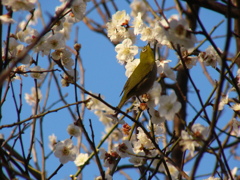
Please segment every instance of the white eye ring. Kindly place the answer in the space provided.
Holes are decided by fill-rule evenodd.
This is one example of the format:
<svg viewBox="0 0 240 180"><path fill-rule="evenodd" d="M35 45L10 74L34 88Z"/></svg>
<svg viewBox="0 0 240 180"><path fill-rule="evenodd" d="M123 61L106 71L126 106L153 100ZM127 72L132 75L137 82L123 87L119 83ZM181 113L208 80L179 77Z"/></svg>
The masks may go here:
<svg viewBox="0 0 240 180"><path fill-rule="evenodd" d="M143 47L142 52L144 52L148 49L146 48L144 48Z"/></svg>

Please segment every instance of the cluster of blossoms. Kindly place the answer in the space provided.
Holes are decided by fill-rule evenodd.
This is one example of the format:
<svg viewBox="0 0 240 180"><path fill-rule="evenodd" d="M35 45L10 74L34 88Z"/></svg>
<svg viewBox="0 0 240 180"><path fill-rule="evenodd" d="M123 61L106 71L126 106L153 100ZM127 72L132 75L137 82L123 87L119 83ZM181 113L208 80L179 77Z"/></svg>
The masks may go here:
<svg viewBox="0 0 240 180"><path fill-rule="evenodd" d="M35 0L23 0L19 1L11 0L3 0L1 3L9 9L14 12L19 11L32 11L33 17L27 19L28 22L24 21L20 22L16 34L12 34L9 39L7 47L2 47L2 58L6 65L15 61L21 58L21 60L19 63L23 64L13 69L11 80L22 78L16 74L27 76L26 71L29 70L32 78L38 79L42 79L45 77L46 73L45 69L40 66L41 62L34 61L33 57L27 53L26 53L28 45L36 44L33 49L34 53L39 53L43 56L48 56L51 51L51 56L52 60L62 68L66 68L64 75L63 74L62 86L68 86L75 74L77 79L78 72L74 73L72 67L74 64L72 57L72 53L66 49L66 42L69 38L70 31L73 24L82 20L85 14L86 8L86 4L88 0L73 0L70 7L66 8L69 2L63 0L61 5L57 7L55 13L57 18L60 12L64 11L65 16L60 19L57 23L52 26L51 31L47 32L37 43L35 41L40 35L39 31L33 27L37 20L41 15L39 8L36 7L37 1ZM1 15L0 20L4 23L14 23L6 18L8 14L6 15Z"/></svg>
<svg viewBox="0 0 240 180"><path fill-rule="evenodd" d="M78 72L74 71L72 67L75 64L72 58L72 54L66 47L66 41L68 40L72 25L82 20L85 14L87 2L91 0L73 0L69 6L69 0L61 0L62 4L56 8L55 14L58 18L61 11L65 16L58 20L58 22L52 26L51 30L42 36L38 42L35 41L40 35L39 31L33 27L41 16L40 9L36 7L37 5L37 0L4 0L0 3L8 8L9 12L6 14L0 16L1 23L16 23L10 16L10 12L25 11L31 11L33 17L27 19L28 22L24 21L20 22L16 34L11 34L8 41L8 42L3 43L8 46L2 48L2 58L6 66L16 61L21 57L20 65L14 68L11 76L11 80L20 79L22 77L17 75L28 76L27 71L32 78L42 80L45 76L47 71L40 66L41 62L36 62L30 54L31 53L26 53L29 45L35 44L33 51L31 54L35 53L40 54L43 56L50 56L55 63L65 70L62 81L62 86L67 86L72 79L72 77L78 77ZM54 151L54 155L59 158L60 161L63 165L69 161L73 161L78 166L82 166L88 159L88 154L84 153L79 153L77 146L73 145L73 142L70 138L63 141L57 142L57 138L54 134L49 137L49 148ZM28 104L33 106L42 99L42 94L40 89L32 88L32 94L25 93L25 99ZM78 137L82 134L78 126L72 124L68 126L67 130L70 136Z"/></svg>
<svg viewBox="0 0 240 180"><path fill-rule="evenodd" d="M111 41L118 43L114 49L117 53L116 57L120 64L124 64L126 71L125 75L129 78L134 70L141 61L135 57L138 53L138 48L135 43L139 35L141 40L159 46L167 46L173 49L180 47L182 57L187 68L190 69L196 65L198 59L208 66L216 67L217 63L221 64L221 59L212 46L207 48L205 52L201 52L198 57L191 56L194 46L197 41L195 36L190 29L186 20L175 15L167 19L151 19L146 15L147 9L143 1L135 1L131 4L132 10L131 16L127 14L125 10L116 12L112 17L111 21L107 25L107 33ZM102 148L100 150L102 158L104 162L104 166L112 170L115 164L116 159L120 157L124 158L128 157L130 162L135 166L141 166L150 158L155 157L158 153L154 146L152 140L145 133L142 128L138 127L136 135L129 140L127 138L128 132L132 128L127 124L123 124L123 135L118 135L117 141L122 137L122 143L118 144L109 152ZM156 81L151 89L146 95L142 96L142 101L146 102L150 116L148 131L154 133L154 140L157 144L164 136L165 130L163 124L166 120L173 120L176 113L181 109L181 105L178 101L174 90L168 95L166 94L162 95L162 86ZM208 128L199 124L194 124L189 131L182 131L180 144L184 150L189 150L192 157L196 148L202 145L202 140L206 139L208 134ZM107 108L96 100L92 100L91 108L105 125L111 123L111 118L106 114L113 113ZM176 82L176 77L173 70L169 65L170 60L156 60L159 77L166 77ZM174 166L168 163L169 171L171 172L172 178L177 179L179 171ZM142 103L137 102L134 109L142 108ZM160 165L159 171L165 172L165 168ZM159 160L154 160L153 165L157 166ZM132 25L130 25L132 15L133 19Z"/></svg>

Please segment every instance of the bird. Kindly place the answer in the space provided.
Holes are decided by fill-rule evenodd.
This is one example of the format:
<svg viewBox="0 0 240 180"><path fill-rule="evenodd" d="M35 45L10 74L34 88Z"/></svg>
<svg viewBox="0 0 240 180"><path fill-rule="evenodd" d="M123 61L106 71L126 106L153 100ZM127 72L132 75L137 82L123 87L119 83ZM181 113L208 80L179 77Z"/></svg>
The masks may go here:
<svg viewBox="0 0 240 180"><path fill-rule="evenodd" d="M148 92L151 88L157 76L157 66L155 62L155 56L153 51L150 46L150 44L147 44L147 45L143 47L141 52L140 55L140 62L126 82L120 95L121 96L122 94L122 97L117 107L117 109L121 109L127 100L134 96L139 96Z"/></svg>

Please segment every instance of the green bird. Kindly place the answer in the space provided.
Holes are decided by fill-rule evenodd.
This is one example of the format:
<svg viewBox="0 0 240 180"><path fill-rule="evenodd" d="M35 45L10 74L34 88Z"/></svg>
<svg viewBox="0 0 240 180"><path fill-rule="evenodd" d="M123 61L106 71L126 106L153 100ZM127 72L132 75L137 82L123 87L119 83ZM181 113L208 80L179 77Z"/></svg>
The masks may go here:
<svg viewBox="0 0 240 180"><path fill-rule="evenodd" d="M139 64L133 72L125 84L122 91L120 95L124 94L123 95L117 107L120 110L127 100L134 96L139 96L145 93L151 88L153 84L156 79L157 73L157 66L156 66L154 53L149 44L144 47L143 48L140 54L140 62Z"/></svg>

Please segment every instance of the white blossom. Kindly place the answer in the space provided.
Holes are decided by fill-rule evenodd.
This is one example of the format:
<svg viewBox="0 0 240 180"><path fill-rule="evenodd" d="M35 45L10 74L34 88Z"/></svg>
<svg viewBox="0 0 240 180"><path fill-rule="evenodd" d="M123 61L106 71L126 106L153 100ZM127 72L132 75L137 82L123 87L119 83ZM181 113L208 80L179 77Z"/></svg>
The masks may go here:
<svg viewBox="0 0 240 180"><path fill-rule="evenodd" d="M70 124L69 126L68 124L67 131L70 136L79 137L81 135L81 131L79 127L73 124Z"/></svg>
<svg viewBox="0 0 240 180"><path fill-rule="evenodd" d="M154 132L155 136L163 135L165 132L164 124L163 123L155 124L151 124L150 120L149 122L149 125L147 127L148 130L152 132Z"/></svg>
<svg viewBox="0 0 240 180"><path fill-rule="evenodd" d="M40 89L38 87L37 91L37 95L36 92L36 90L33 86L31 90L32 94L25 93L25 98L26 102L30 105L35 105L36 103L37 102L41 100L42 98L42 94Z"/></svg>
<svg viewBox="0 0 240 180"><path fill-rule="evenodd" d="M55 145L54 155L59 158L60 162L63 164L67 163L69 161L74 161L76 159L77 153L78 152L77 147L73 145L73 143L71 139L66 139L66 140L59 142Z"/></svg>
<svg viewBox="0 0 240 180"><path fill-rule="evenodd" d="M78 154L78 155L75 160L74 162L76 166L81 166L87 161L89 157L87 153L82 153Z"/></svg>
<svg viewBox="0 0 240 180"><path fill-rule="evenodd" d="M193 124L193 127L192 125L191 129L195 138L199 138L205 140L206 140L209 132L209 128L204 126L200 124Z"/></svg>
<svg viewBox="0 0 240 180"><path fill-rule="evenodd" d="M160 116L167 118L165 119L168 120L173 120L174 117L176 113L180 110L181 106L181 103L177 101L177 97L174 91L169 95L165 95L161 96L160 106L159 110Z"/></svg>
<svg viewBox="0 0 240 180"><path fill-rule="evenodd" d="M236 120L236 118L233 118L232 121L232 126L233 130L232 130L231 134L237 137L239 137L240 135L240 121Z"/></svg>
<svg viewBox="0 0 240 180"><path fill-rule="evenodd" d="M228 103L229 99L227 94L226 96L223 96L220 101L218 106L218 110L223 110L224 106Z"/></svg>
<svg viewBox="0 0 240 180"><path fill-rule="evenodd" d="M69 86L69 84L75 82L78 78L79 80L79 73L77 69L75 72L75 69L71 69L66 71L67 73L68 74L64 73L61 80L61 83L64 88L65 87Z"/></svg>
<svg viewBox="0 0 240 180"><path fill-rule="evenodd" d="M131 35L131 31L129 30L130 29L124 26L129 24L127 23L130 21L130 17L126 12L125 10L122 11L118 11L112 16L112 20L106 24L107 28L108 37L109 37L111 41L117 41L115 42L121 41L125 40L123 39L134 37Z"/></svg>
<svg viewBox="0 0 240 180"><path fill-rule="evenodd" d="M169 28L167 32L167 35L168 43L166 40L166 42L169 47L173 46L168 42L172 42L174 46L178 44L181 46L185 47L187 49L192 49L197 41L197 40L194 34L190 32L191 30L189 27L188 23L186 20L186 19L181 18L180 19L178 15L173 15L168 19L168 23L161 22L165 27Z"/></svg>
<svg viewBox="0 0 240 180"><path fill-rule="evenodd" d="M71 8L74 15L78 21L81 21L83 18L85 14L86 8L86 4L83 0L79 0L77 1L73 1Z"/></svg>
<svg viewBox="0 0 240 180"><path fill-rule="evenodd" d="M164 122L167 120L165 118L160 116L159 111L155 110L154 108L150 106L149 109L149 113L151 116L151 122L155 124L159 124Z"/></svg>
<svg viewBox="0 0 240 180"><path fill-rule="evenodd" d="M221 64L221 59L220 57L212 46L210 46L203 52L199 53L198 57L200 61L201 61L207 66L212 66L213 68L217 68L216 67L218 63ZM219 48L218 50L221 52L221 51Z"/></svg>
<svg viewBox="0 0 240 180"><path fill-rule="evenodd" d="M136 17L139 15L140 12L145 19L146 16L147 8L144 2L142 1L136 0L132 0L134 1L130 4L131 10L132 8L131 15L131 16Z"/></svg>
<svg viewBox="0 0 240 180"><path fill-rule="evenodd" d="M143 128L139 127L137 129L138 131L137 138L140 144L142 144L145 148L149 149L154 148L154 146L152 142L145 133L142 129Z"/></svg>
<svg viewBox="0 0 240 180"><path fill-rule="evenodd" d="M60 49L65 47L65 43L64 38L62 33L57 33L53 34L48 36L50 37L47 37L45 41L44 46L47 49Z"/></svg>
<svg viewBox="0 0 240 180"><path fill-rule="evenodd" d="M155 81L152 87L147 93L149 96L149 101L147 102L148 106L154 106L152 107L159 105L160 101L161 94L162 90L160 83L159 83L156 81Z"/></svg>
<svg viewBox="0 0 240 180"><path fill-rule="evenodd" d="M120 44L118 44L115 48L116 53L117 51L117 55L116 58L120 61L118 62L122 63L133 60L135 55L138 53L138 47L134 45L132 45L132 40L130 39L126 39Z"/></svg>
<svg viewBox="0 0 240 180"><path fill-rule="evenodd" d="M23 44L19 44L16 48L16 61L17 59L17 58L22 57L22 56L26 51L26 46L25 48ZM25 64L30 64L31 59L32 59L30 55L28 54L27 53L24 57L24 58L21 59L20 63Z"/></svg>
<svg viewBox="0 0 240 180"><path fill-rule="evenodd" d="M123 11L118 11L114 14L113 14L112 18L112 22L118 24L118 25L122 25L122 24L127 22L130 21L130 17L126 12L125 10L121 10Z"/></svg>
<svg viewBox="0 0 240 180"><path fill-rule="evenodd" d="M172 70L168 64L168 63L172 61L170 60L159 60L161 61L156 61L157 66L157 70L159 74L163 74L167 76L169 78L174 81L176 81L176 75L175 75L173 70Z"/></svg>
<svg viewBox="0 0 240 180"><path fill-rule="evenodd" d="M33 9L34 9L36 1L37 0L2 0L2 2L1 3L6 6L11 6L11 8L13 11L17 11L24 10L29 11Z"/></svg>
<svg viewBox="0 0 240 180"><path fill-rule="evenodd" d="M134 154L131 143L129 141L125 140L123 140L123 142L117 145L116 150L116 151L121 158L129 157L133 155Z"/></svg>
<svg viewBox="0 0 240 180"><path fill-rule="evenodd" d="M103 148L101 148L99 149L100 155L100 159L103 159L104 163L103 166L106 167L110 168L110 170L113 168L116 161L116 160L119 156L116 152L112 151L113 152L109 153Z"/></svg>
<svg viewBox="0 0 240 180"><path fill-rule="evenodd" d="M146 26L144 27L143 27L140 33L141 35L140 39L143 41L152 42L155 40L155 35L152 27L148 27Z"/></svg>
<svg viewBox="0 0 240 180"><path fill-rule="evenodd" d="M125 70L125 75L129 78L133 72L139 64L140 63L140 59L135 59L131 61L128 61L126 65L125 64L126 72Z"/></svg>
<svg viewBox="0 0 240 180"><path fill-rule="evenodd" d="M40 67L41 66L34 66L33 68L29 68L29 70L34 71L30 73L30 76L35 79L43 79L45 77L46 73L47 72L41 72L46 70L45 69Z"/></svg>
<svg viewBox="0 0 240 180"><path fill-rule="evenodd" d="M183 146L183 151L188 150L190 151L190 155L193 157L194 155L195 147L199 147L200 146L198 142L197 144L197 141L194 140L192 136L188 134L189 133L184 130L182 130L181 135L181 141L179 143L180 146Z"/></svg>
<svg viewBox="0 0 240 180"><path fill-rule="evenodd" d="M10 24L8 23L12 24L15 23L15 22L13 18L10 18L12 17L7 14L3 14L5 15L1 15L0 18L0 22L3 24Z"/></svg>
<svg viewBox="0 0 240 180"><path fill-rule="evenodd" d="M18 39L22 42L24 42L28 44L30 44L34 42L35 40L39 35L38 31L37 30L30 27L27 27L24 31L22 30L18 31L16 35Z"/></svg>
<svg viewBox="0 0 240 180"><path fill-rule="evenodd" d="M182 58L183 58L180 62L182 65L183 63L182 61L184 61L184 64L185 64L187 69L191 69L192 67L196 65L198 58L195 56L189 56L189 54L190 54L186 48L182 47L181 48Z"/></svg>
<svg viewBox="0 0 240 180"><path fill-rule="evenodd" d="M49 148L52 150L56 149L55 148L56 143L57 145L57 136L56 138L55 134L50 135L48 136L49 142Z"/></svg>
<svg viewBox="0 0 240 180"><path fill-rule="evenodd" d="M138 14L134 19L133 23L134 31L135 36L136 35L140 34L140 33L146 25L144 23L142 19L142 15L141 12L138 12Z"/></svg>
<svg viewBox="0 0 240 180"><path fill-rule="evenodd" d="M137 157L140 156L145 156L145 153L143 152L138 152L136 155L132 156L129 158L129 162L131 163L136 167L141 166L146 162L145 158L141 157Z"/></svg>
<svg viewBox="0 0 240 180"><path fill-rule="evenodd" d="M237 104L232 105L231 109L233 109L235 111L240 111L240 103L235 103Z"/></svg>

